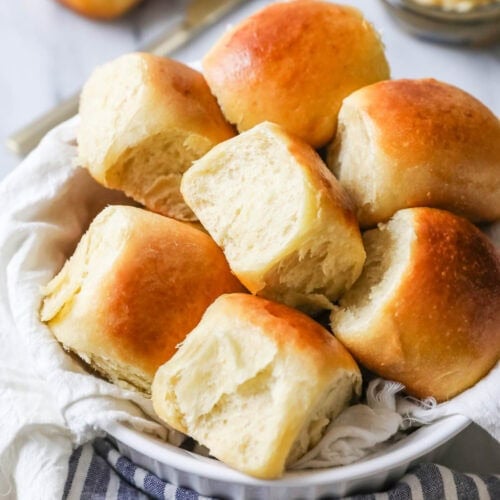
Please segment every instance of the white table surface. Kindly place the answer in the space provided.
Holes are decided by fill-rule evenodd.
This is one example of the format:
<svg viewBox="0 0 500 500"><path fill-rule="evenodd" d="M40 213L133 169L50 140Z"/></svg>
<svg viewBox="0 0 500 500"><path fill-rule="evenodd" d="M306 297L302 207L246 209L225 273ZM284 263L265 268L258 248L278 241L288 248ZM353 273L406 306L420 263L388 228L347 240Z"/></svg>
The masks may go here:
<svg viewBox="0 0 500 500"><path fill-rule="evenodd" d="M186 0L148 0L133 12L119 20L111 22L96 22L78 16L61 6L54 0L2 0L0 4L0 58L2 62L0 76L0 179L9 173L20 160L6 150L4 143L7 136L30 120L78 90L94 67L119 55L134 50L180 20L181 11L186 4ZM500 45L486 49L467 49L433 44L413 38L400 31L377 0L337 0L359 7L381 32L394 78L407 77L434 77L461 87L474 95L500 116ZM443 464L465 472L500 472L500 446L483 431L473 425L451 442ZM229 23L233 23L270 2L253 0L244 5L217 25L206 31L187 46L176 53L175 57L185 62L199 60Z"/></svg>

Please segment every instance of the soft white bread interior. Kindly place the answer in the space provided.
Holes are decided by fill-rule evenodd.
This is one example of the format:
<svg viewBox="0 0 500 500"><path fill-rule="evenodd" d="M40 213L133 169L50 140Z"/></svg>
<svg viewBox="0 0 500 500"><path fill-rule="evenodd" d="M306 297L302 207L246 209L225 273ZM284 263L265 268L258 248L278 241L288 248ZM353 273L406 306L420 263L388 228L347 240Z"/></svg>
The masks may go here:
<svg viewBox="0 0 500 500"><path fill-rule="evenodd" d="M276 122L314 147L321 147L331 140L335 133L337 114L343 98L360 87L389 78L389 69L384 53L384 48L375 29L363 17L360 11L351 7L313 0L297 0L272 4L246 19L225 34L203 59L203 71L211 90L217 98L227 119L236 125L239 131L245 131L264 121Z"/></svg>
<svg viewBox="0 0 500 500"><path fill-rule="evenodd" d="M500 218L500 121L490 110L472 96L453 86L431 79L417 80L400 80L380 82L358 90L345 99L339 114L338 133L328 155L328 164L355 202L361 227L370 227L381 221L387 221L398 209L421 206L426 206L446 209L474 221L493 221Z"/></svg>
<svg viewBox="0 0 500 500"><path fill-rule="evenodd" d="M242 134L217 146L195 163L184 175L181 186L185 200L214 239L222 248L234 273L251 292L310 312L331 307L331 303L353 284L361 272L365 255L357 221L353 215L351 202L334 177L311 147L287 133L277 125L265 122Z"/></svg>
<svg viewBox="0 0 500 500"><path fill-rule="evenodd" d="M200 157L216 144L233 136L234 131L224 118L202 75L179 62L148 54L136 53L123 56L95 70L83 88L80 104L80 114L81 120L78 133L78 147L79 161L97 181L108 187L119 189L151 210L182 220L195 220L194 216L185 204L178 190L182 173L191 166L192 161Z"/></svg>
<svg viewBox="0 0 500 500"><path fill-rule="evenodd" d="M158 416L174 428L191 436L209 449L212 455L240 471L262 478L275 478L281 475L287 463L293 462L319 441L327 425L360 393L361 375L352 357L334 337L316 322L299 312L280 304L246 294L230 294L219 297L207 310L199 324L187 337L171 360L158 369L152 388L153 405Z"/></svg>
<svg viewBox="0 0 500 500"><path fill-rule="evenodd" d="M155 370L174 354L177 345L198 322L207 307L222 293L240 291L244 289L232 274L221 251L208 235L181 222L134 207L113 206L105 209L96 217L79 243L74 253L61 270L45 288L41 316L64 347L74 352L111 381L123 386L136 388L148 394Z"/></svg>
<svg viewBox="0 0 500 500"><path fill-rule="evenodd" d="M79 13L92 18L103 19L112 19L121 16L132 8L142 0L58 0L63 4L71 8Z"/></svg>
<svg viewBox="0 0 500 500"><path fill-rule="evenodd" d="M362 364L381 376L404 383L410 394L420 398L431 396L442 402L470 387L488 372L498 362L500 351L500 260L491 242L474 226L466 220L445 211L429 208L415 208L398 211L390 222L366 233L364 237L367 254L367 261L361 277L342 299L340 308L332 312L332 328L336 336Z"/></svg>

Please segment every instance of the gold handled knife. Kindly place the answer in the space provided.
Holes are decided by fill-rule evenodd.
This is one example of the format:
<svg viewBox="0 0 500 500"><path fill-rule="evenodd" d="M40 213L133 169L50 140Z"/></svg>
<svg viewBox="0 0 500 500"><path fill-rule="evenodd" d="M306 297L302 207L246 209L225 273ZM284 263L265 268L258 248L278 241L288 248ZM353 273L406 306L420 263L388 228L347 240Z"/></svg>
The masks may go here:
<svg viewBox="0 0 500 500"><path fill-rule="evenodd" d="M164 57L184 45L202 31L217 22L245 0L192 0L186 9L183 20L174 28L163 34L151 44L141 49ZM78 111L79 93L65 100L29 124L7 138L6 144L9 149L20 156L24 156L37 146L42 137L52 128L76 114Z"/></svg>

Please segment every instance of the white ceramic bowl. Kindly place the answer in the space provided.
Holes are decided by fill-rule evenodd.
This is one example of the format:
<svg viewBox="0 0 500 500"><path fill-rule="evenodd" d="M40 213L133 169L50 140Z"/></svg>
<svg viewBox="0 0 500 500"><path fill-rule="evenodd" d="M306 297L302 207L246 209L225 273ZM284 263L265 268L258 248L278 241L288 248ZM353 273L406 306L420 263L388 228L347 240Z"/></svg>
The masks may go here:
<svg viewBox="0 0 500 500"><path fill-rule="evenodd" d="M12 202L2 221L11 226L12 234L8 264L10 271L9 294L16 320L16 328L26 336L26 340L37 338L36 344L43 353L40 372L54 374L54 370L60 371L60 401L66 422L74 428L94 428L104 422L112 422L118 410L124 417L125 403L131 401L130 395L98 379L86 380L82 388L69 387L65 384L82 383L87 376L80 367L70 363L38 322L39 288L63 264L65 257L69 256L93 216L109 203L127 203L123 197L96 184L87 172L74 166L76 119L59 127L49 134L38 149L13 173L8 182ZM340 496L351 493L380 490L403 475L410 465L421 460L437 460L446 442L467 426L469 421L464 417L452 416L422 428L382 451L352 465L325 469L288 472L280 480L270 481L258 480L240 473L215 460L201 457L118 423L103 428L117 440L120 451L138 464L174 484L191 488L203 495L237 499L309 499L327 496ZM137 418L138 408L130 404L131 417ZM500 224L496 235L500 235ZM19 241L25 241L19 248Z"/></svg>
<svg viewBox="0 0 500 500"><path fill-rule="evenodd" d="M177 485L190 488L203 495L235 499L270 499L274 500L315 499L321 497L343 496L347 494L378 491L400 478L410 466L421 461L439 460L446 447L447 442L471 423L466 417L456 415L448 417L424 427L419 428L400 441L391 445L383 451L350 465L331 468L288 472L279 480L259 480L238 472L214 459L206 458L168 444L154 437L138 432L127 426L119 423L110 424L105 429L115 440L121 453L139 465L152 472L162 479Z"/></svg>
<svg viewBox="0 0 500 500"><path fill-rule="evenodd" d="M235 499L310 499L327 496L341 496L352 493L380 490L403 475L409 466L421 460L438 460L445 443L469 424L466 417L452 416L418 429L405 438L380 452L352 465L323 469L287 472L282 479L271 481L258 480L238 472L216 460L199 456L119 423L110 424L104 429L116 439L120 451L138 464L151 471L161 478L177 485L188 487L204 495ZM53 131L42 146L16 173L15 182L11 182L19 199L36 199L20 215L15 211L13 222L28 223L40 233L36 233L36 246L40 258L31 262L27 275L19 276L15 283L27 283L28 291L39 286L38 279L49 272L46 261L49 254L62 265L64 255L69 255L76 244L88 222L106 203L125 201L115 193L98 186L85 171L72 166L75 153L74 128L77 122L73 120ZM100 386L98 391L94 386L91 394L85 393L85 399L96 397L94 408L100 408L99 418L79 413L79 425L95 426L96 422L110 421L105 412L116 410L111 403L102 408L98 405L103 394L110 394L110 389ZM35 328L38 321L36 314L33 320L17 325L21 330ZM22 297L25 288L16 288L14 297ZM18 300L20 306L35 310L26 301ZM127 396L117 392L116 398ZM17 315L24 318L20 310Z"/></svg>

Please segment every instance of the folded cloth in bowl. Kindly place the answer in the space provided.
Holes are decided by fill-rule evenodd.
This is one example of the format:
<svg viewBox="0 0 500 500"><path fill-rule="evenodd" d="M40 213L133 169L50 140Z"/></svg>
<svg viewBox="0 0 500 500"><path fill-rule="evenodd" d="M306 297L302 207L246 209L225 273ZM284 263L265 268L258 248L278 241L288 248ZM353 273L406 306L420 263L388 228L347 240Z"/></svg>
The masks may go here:
<svg viewBox="0 0 500 500"><path fill-rule="evenodd" d="M0 494L7 498L61 498L72 448L85 443L104 433L100 431L107 422L121 420L145 432L154 433L175 444L180 437L156 422L149 400L134 392L124 390L87 373L80 363L64 352L47 327L39 321L38 314L41 298L40 286L45 285L63 264L92 218L107 204L124 202L123 196L99 186L85 170L73 164L76 156L75 133L77 118L60 126L47 135L38 148L0 184ZM392 416L391 428L369 425L366 430L367 440L351 440L358 444L339 457L335 450L343 448L362 423L367 415L365 410L357 422L351 420L348 432L344 428L340 437L334 425L329 429L328 446L320 447L308 457L322 466L348 463L373 451L389 435L413 421L429 422L450 414L462 414L476 422L499 440L500 436L500 369L499 365L477 385L448 403L426 408L395 396L392 388L387 395L385 388L394 386L384 384L374 392L374 402L381 402L386 424L388 411Z"/></svg>
<svg viewBox="0 0 500 500"><path fill-rule="evenodd" d="M126 457L120 454L111 441L107 439L98 439L75 450L71 457L68 475L63 496L65 500L88 498L95 500L116 499L144 499L148 498L172 500L198 500L209 499L191 490L173 485L160 479L152 473L136 465ZM500 475L481 475L460 473L434 463L422 463L412 469L400 480L385 491L377 494L366 494L351 496L348 500L370 500L385 499L414 500L418 498L425 500L434 500L448 498L491 500L500 498Z"/></svg>

